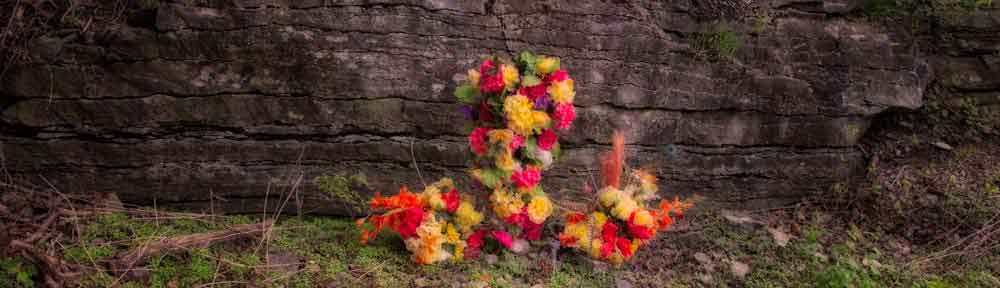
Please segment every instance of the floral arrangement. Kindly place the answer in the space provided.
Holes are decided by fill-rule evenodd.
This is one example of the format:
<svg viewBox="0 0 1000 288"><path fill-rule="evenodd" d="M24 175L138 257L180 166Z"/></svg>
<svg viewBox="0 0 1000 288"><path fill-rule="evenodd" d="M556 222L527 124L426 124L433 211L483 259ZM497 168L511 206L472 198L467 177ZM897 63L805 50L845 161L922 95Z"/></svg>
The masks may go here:
<svg viewBox="0 0 1000 288"><path fill-rule="evenodd" d="M641 169L631 169L625 178L628 183L621 183L624 163L624 137L617 131L613 138L613 149L601 158L604 187L598 193L594 210L588 215L578 212L566 213L564 231L558 236L562 246L578 249L593 258L619 264L631 258L640 247L654 238L657 232L668 230L674 222L672 216L683 217L683 211L693 206L690 202L683 202L676 198L672 201L661 201L656 209L650 209L648 203L656 198L658 188L655 176Z"/></svg>
<svg viewBox="0 0 1000 288"><path fill-rule="evenodd" d="M573 103L575 96L574 83L565 70L560 68L560 58L537 55L527 52L523 52L511 61L494 56L484 59L478 69L468 69L468 81L456 88L455 95L463 105L462 110L470 122L468 139L471 152L474 156L474 167L470 172L472 179L491 193L489 198L492 211L509 229L494 229L489 233L508 249L519 250L512 246L525 241L512 241L515 237L507 231L518 231L517 238L527 240L540 240L543 225L553 211L553 205L539 184L542 172L550 167L560 151L557 131L564 131L570 128L576 115Z"/></svg>
<svg viewBox="0 0 1000 288"><path fill-rule="evenodd" d="M483 221L484 216L476 210L472 202L462 200L451 179L444 178L426 187L421 193L411 193L404 185L397 195L386 197L376 194L369 204L372 209L383 213L359 219L357 223L360 228L362 244L372 241L386 225L400 235L404 240L406 249L412 253L412 259L419 264L430 264L451 259L458 260L465 258L464 251L467 246L474 246L477 252L482 240L481 234L478 239L466 240L475 234L474 228Z"/></svg>

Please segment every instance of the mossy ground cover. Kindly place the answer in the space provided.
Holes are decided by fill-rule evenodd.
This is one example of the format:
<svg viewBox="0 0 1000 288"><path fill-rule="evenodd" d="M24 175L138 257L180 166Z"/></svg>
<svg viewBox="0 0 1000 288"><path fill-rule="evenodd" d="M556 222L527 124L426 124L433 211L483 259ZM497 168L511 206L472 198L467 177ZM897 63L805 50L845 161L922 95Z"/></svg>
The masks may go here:
<svg viewBox="0 0 1000 288"><path fill-rule="evenodd" d="M386 233L367 245L359 244L353 219L326 217L281 217L268 236L229 241L206 247L192 247L181 252L158 255L136 271L119 275L110 271L102 264L122 252L161 238L224 229L229 226L257 222L263 218L252 216L171 216L147 217L146 213L113 212L79 220L83 228L79 238L60 244L59 255L69 263L83 268L81 277L71 284L80 287L365 287L611 287L627 282L635 287L999 287L1000 250L993 251L950 270L920 261L938 250L917 248L898 235L851 223L834 212L803 204L795 209L748 212L755 224L738 223L727 219L728 212L702 211L691 216L675 231L640 252L635 260L618 268L592 262L567 250L558 251L554 259L549 253L554 248L547 243L538 243L533 251L523 255L500 253L484 255L480 260L432 266L414 266L399 237ZM0 287L30 287L41 284L40 271L32 262L18 255L7 255L1 261ZM788 243L777 240L769 229L788 233ZM749 269L737 271L735 263L743 264Z"/></svg>

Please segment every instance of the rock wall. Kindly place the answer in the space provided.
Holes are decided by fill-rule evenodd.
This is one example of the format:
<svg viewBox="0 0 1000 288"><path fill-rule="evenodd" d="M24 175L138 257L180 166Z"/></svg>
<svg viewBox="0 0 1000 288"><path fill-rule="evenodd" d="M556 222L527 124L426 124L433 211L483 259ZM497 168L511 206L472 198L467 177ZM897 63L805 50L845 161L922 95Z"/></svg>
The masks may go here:
<svg viewBox="0 0 1000 288"><path fill-rule="evenodd" d="M896 35L845 17L846 1L778 0L746 5L744 1L476 1L438 0L333 1L229 0L198 6L162 0L150 25L133 24L103 35L40 39L32 53L36 63L14 67L2 80L2 149L5 168L14 175L46 181L65 191L116 192L125 202L194 208L212 206L234 212L260 212L266 195L272 207L293 190L303 210L322 213L346 213L351 204L317 191L310 179L322 174L364 174L375 190L390 192L403 184L421 187L419 178L454 177L466 182L467 145L460 111L451 94L457 80L485 54L528 50L561 57L577 84L578 121L564 138L565 156L545 177L544 188L558 197L574 197L597 167L595 156L604 149L615 127L626 133L630 165L655 169L665 194L698 194L719 205L771 206L824 189L863 166L862 154L855 146L876 114L891 107L918 108L931 75L929 66ZM743 44L733 59L710 59L690 44L691 37L719 21L725 21ZM769 17L754 17L751 11L762 11ZM421 172L411 166L411 151Z"/></svg>

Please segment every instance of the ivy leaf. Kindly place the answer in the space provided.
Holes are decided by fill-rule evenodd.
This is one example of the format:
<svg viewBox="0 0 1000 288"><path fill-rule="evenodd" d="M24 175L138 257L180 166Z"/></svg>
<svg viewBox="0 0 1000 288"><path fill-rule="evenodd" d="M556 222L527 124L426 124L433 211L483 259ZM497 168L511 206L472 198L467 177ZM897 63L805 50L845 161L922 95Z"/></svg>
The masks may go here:
<svg viewBox="0 0 1000 288"><path fill-rule="evenodd" d="M537 64L538 57L529 52L525 51L519 55L518 59L522 67L521 67L525 75L532 75L536 73L535 65Z"/></svg>
<svg viewBox="0 0 1000 288"><path fill-rule="evenodd" d="M541 83L541 80L536 76L535 76L533 70L532 73L524 76L521 83L523 88L524 87L530 87L535 86Z"/></svg>
<svg viewBox="0 0 1000 288"><path fill-rule="evenodd" d="M463 103L469 104L473 104L476 102L475 97L479 95L479 90L475 87L468 84L463 84L465 85L458 86L455 90L454 94L459 101Z"/></svg>
<svg viewBox="0 0 1000 288"><path fill-rule="evenodd" d="M525 148L525 156L529 159L533 161L539 160L537 154L539 150L536 137L531 137L527 139L526 138L524 150Z"/></svg>

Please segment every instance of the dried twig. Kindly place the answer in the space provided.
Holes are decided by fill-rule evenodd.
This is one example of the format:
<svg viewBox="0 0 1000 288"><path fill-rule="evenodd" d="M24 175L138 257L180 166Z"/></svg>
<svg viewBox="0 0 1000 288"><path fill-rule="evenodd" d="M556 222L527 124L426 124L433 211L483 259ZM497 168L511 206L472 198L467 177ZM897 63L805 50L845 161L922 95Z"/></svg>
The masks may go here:
<svg viewBox="0 0 1000 288"><path fill-rule="evenodd" d="M270 228L274 222L271 220L266 220L260 223L233 226L228 229L221 231L193 234L161 239L119 254L115 256L111 264L112 269L119 272L126 272L145 263L151 257L160 254L181 251L195 247L206 247L220 242L233 240L258 234L265 234Z"/></svg>

